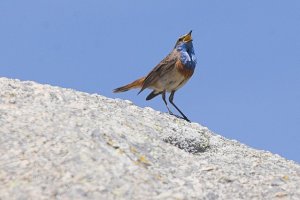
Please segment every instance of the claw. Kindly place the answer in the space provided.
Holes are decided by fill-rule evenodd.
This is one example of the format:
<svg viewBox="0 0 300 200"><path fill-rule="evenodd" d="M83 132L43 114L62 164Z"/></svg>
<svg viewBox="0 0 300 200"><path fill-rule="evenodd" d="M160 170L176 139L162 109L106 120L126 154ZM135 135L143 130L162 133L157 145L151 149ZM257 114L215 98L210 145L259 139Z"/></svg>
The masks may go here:
<svg viewBox="0 0 300 200"><path fill-rule="evenodd" d="M174 114L171 112L172 113L169 112L170 115L177 117L177 118L186 120L187 122L191 122L188 118L184 117Z"/></svg>

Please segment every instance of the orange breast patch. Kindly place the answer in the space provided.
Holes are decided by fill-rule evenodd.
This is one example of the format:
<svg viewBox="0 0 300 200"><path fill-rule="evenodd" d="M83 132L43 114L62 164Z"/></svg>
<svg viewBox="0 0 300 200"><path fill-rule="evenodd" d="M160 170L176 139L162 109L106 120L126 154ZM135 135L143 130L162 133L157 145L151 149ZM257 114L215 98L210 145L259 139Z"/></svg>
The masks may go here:
<svg viewBox="0 0 300 200"><path fill-rule="evenodd" d="M194 71L193 69L188 69L185 67L184 66L180 60L178 60L175 65L176 65L176 68L179 72L181 74L186 78L189 78L193 75Z"/></svg>

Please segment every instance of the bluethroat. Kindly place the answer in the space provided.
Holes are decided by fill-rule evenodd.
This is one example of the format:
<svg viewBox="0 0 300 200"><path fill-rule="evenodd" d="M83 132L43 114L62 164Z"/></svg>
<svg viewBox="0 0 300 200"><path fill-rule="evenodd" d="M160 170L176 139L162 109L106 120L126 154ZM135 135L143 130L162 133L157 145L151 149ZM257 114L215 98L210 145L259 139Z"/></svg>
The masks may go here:
<svg viewBox="0 0 300 200"><path fill-rule="evenodd" d="M173 50L157 65L153 69L147 76L142 77L127 85L114 89L115 93L127 91L131 89L140 88L138 94L147 88L154 90L147 96L146 100L150 100L155 97L161 94L164 102L168 110L169 114L174 115L169 108L166 99L166 92L170 93L169 101L176 109L182 116L183 119L190 122L190 121L177 106L173 102L175 92L185 84L191 77L193 75L196 64L196 59L193 46L192 39L192 31L180 37L177 41Z"/></svg>

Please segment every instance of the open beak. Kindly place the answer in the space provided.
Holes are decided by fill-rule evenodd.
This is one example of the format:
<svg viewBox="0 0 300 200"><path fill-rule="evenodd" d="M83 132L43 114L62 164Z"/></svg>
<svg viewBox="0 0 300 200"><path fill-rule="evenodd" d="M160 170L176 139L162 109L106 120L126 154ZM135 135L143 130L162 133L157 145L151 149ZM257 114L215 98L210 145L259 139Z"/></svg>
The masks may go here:
<svg viewBox="0 0 300 200"><path fill-rule="evenodd" d="M191 37L192 31L192 29L190 32L186 34L183 40L184 42L188 42L192 41L192 35Z"/></svg>

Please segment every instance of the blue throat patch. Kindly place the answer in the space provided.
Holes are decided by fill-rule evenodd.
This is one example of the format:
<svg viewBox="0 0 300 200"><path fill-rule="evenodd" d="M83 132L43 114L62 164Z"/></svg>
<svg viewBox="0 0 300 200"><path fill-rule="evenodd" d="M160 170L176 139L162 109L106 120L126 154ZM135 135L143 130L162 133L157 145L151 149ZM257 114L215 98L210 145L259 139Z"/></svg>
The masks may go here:
<svg viewBox="0 0 300 200"><path fill-rule="evenodd" d="M192 42L185 43L181 42L183 43L179 43L176 47L177 51L181 52L180 53L180 59L181 61L187 69L191 69L194 70L196 66L196 62L197 63Z"/></svg>

